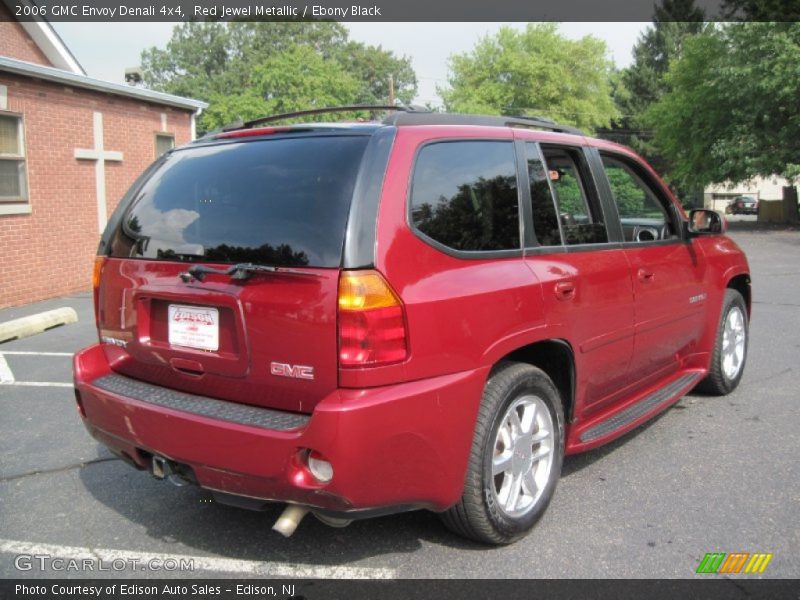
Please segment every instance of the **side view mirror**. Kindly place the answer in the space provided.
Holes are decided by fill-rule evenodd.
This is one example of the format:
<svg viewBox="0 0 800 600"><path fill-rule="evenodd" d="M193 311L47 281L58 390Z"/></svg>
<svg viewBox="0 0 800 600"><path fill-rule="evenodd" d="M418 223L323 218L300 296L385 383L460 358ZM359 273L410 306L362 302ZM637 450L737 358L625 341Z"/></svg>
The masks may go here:
<svg viewBox="0 0 800 600"><path fill-rule="evenodd" d="M688 232L693 235L714 234L724 233L726 229L726 223L723 217L716 211L705 209L694 209L689 212L689 218L687 226Z"/></svg>

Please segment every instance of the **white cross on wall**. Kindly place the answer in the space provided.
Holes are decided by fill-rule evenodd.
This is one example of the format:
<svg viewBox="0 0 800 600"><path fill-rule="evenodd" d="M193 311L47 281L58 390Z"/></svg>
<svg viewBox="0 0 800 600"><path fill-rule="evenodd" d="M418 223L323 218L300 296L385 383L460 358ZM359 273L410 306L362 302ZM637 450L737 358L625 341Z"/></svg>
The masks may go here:
<svg viewBox="0 0 800 600"><path fill-rule="evenodd" d="M99 231L103 233L107 220L106 189L105 176L105 161L123 161L123 152L104 150L103 117L102 112L93 112L94 148L88 149L75 148L74 153L75 158L79 160L95 160L96 194Z"/></svg>

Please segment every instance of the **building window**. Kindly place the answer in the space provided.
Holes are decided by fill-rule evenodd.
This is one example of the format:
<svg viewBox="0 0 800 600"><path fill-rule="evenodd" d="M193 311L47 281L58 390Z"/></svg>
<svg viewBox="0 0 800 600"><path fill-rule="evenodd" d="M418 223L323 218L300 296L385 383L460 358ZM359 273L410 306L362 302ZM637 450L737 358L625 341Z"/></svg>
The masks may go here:
<svg viewBox="0 0 800 600"><path fill-rule="evenodd" d="M16 202L28 200L25 163L25 149L22 118L16 115L5 113L0 113L0 202Z"/></svg>
<svg viewBox="0 0 800 600"><path fill-rule="evenodd" d="M156 134L155 144L156 158L174 148L175 144L174 140L174 136L170 134Z"/></svg>

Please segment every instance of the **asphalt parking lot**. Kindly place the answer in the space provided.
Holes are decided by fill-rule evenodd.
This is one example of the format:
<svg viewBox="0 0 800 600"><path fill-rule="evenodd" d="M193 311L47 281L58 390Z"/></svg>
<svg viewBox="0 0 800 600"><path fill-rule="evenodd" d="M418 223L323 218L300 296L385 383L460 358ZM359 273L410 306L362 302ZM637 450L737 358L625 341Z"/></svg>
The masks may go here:
<svg viewBox="0 0 800 600"><path fill-rule="evenodd" d="M259 514L212 503L208 493L193 487L178 488L133 470L99 446L83 429L73 403L70 354L96 340L89 294L0 311L0 321L60 306L73 306L80 322L0 345L15 382L0 386L0 577L154 575L130 567L119 574L17 570L13 559L20 554L51 554L66 558L194 557L194 571L160 572L156 576L209 577L300 577L691 578L706 552L768 552L774 555L762 577L796 577L800 571L800 419L797 364L800 342L800 231L735 231L731 234L747 253L751 263L754 299L749 360L741 386L724 399L691 393L663 415L607 447L566 459L563 475L549 510L531 535L511 547L489 548L463 541L448 532L431 513L416 512L357 522L344 529L332 529L308 517L288 540L270 530L280 507Z"/></svg>

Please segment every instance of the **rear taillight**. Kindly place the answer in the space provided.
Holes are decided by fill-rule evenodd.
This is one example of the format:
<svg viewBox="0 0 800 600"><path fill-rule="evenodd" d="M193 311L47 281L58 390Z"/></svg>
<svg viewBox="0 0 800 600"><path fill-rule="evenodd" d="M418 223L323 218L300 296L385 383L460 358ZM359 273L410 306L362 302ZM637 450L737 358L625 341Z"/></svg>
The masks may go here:
<svg viewBox="0 0 800 600"><path fill-rule="evenodd" d="M407 334L403 306L400 300L380 274L374 271L343 271L340 276L338 301L339 363L340 367L355 367L376 366L403 361L407 356Z"/></svg>
<svg viewBox="0 0 800 600"><path fill-rule="evenodd" d="M99 290L102 271L106 261L106 256L98 256L95 258L92 277L92 282L94 306L96 325L99 325Z"/></svg>

